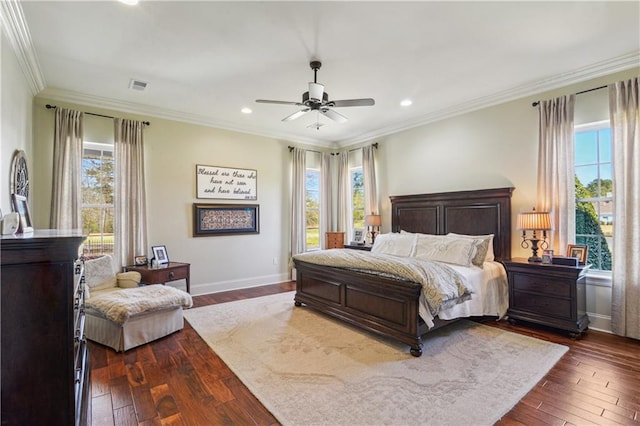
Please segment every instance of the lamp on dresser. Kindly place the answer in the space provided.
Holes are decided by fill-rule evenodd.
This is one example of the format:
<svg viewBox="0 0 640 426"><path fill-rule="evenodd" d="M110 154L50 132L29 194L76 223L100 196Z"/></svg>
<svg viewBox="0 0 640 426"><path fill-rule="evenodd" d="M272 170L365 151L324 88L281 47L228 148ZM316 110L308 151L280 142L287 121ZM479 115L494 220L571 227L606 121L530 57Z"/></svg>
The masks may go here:
<svg viewBox="0 0 640 426"><path fill-rule="evenodd" d="M365 216L365 223L367 227L368 231L368 235L371 240L371 244L374 244L376 235L379 233L379 229L381 225L381 216L376 214L372 214Z"/></svg>
<svg viewBox="0 0 640 426"><path fill-rule="evenodd" d="M538 250L548 248L547 236L546 231L552 230L551 221L551 217L549 212L537 212L534 207L533 211L520 213L518 214L517 223L517 229L522 231L522 240L521 247L526 249L531 247L532 252L532 256L528 258L528 262L540 262L543 260L537 254ZM531 231L531 237L527 239L527 231ZM540 231L542 235L542 239L539 238Z"/></svg>

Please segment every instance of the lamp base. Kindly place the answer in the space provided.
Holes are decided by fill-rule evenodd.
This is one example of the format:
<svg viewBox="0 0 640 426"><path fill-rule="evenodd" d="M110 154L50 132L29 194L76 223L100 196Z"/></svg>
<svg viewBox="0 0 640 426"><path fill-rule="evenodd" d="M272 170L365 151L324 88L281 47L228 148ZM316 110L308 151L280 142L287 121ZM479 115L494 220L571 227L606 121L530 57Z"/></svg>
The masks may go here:
<svg viewBox="0 0 640 426"><path fill-rule="evenodd" d="M528 258L528 262L533 263L540 263L542 262L542 258L537 256L532 256Z"/></svg>

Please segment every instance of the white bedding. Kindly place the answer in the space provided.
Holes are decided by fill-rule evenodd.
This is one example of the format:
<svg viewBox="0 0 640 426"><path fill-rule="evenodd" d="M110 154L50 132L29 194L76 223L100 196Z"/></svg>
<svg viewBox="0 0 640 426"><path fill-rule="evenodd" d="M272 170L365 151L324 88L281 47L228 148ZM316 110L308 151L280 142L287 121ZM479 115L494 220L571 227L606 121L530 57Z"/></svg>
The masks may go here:
<svg viewBox="0 0 640 426"><path fill-rule="evenodd" d="M465 284L472 293L470 300L440 311L438 317L445 320L467 317L485 315L503 317L506 313L508 306L508 284L506 271L503 265L498 262L492 261L483 263L483 269L476 266L467 267L448 264L465 277ZM421 295L419 310L419 314L429 328L434 327L433 319Z"/></svg>

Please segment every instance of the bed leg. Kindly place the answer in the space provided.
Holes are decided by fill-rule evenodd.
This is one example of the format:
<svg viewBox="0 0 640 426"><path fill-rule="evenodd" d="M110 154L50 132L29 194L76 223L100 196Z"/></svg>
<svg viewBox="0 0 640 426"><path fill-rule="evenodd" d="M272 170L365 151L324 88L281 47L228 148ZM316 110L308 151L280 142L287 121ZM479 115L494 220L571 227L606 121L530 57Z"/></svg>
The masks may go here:
<svg viewBox="0 0 640 426"><path fill-rule="evenodd" d="M411 355L415 357L420 357L422 354L422 345L420 342L419 344L412 346L411 345L410 351Z"/></svg>

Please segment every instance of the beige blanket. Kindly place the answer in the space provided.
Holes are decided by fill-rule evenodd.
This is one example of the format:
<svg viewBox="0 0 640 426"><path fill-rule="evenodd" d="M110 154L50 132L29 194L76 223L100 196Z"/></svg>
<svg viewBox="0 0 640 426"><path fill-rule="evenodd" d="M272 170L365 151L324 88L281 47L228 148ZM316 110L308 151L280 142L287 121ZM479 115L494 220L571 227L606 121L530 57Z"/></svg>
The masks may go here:
<svg viewBox="0 0 640 426"><path fill-rule="evenodd" d="M371 253L366 251L343 249L331 249L304 253L292 257L298 261L385 276L401 280L405 280L420 283L430 312L434 317L441 310L470 299L470 293L464 282L464 277L452 268L445 264L440 262L421 260L414 258Z"/></svg>
<svg viewBox="0 0 640 426"><path fill-rule="evenodd" d="M144 312L157 311L180 306L187 308L191 307L193 303L191 296L187 293L174 287L158 284L126 289L115 288L99 291L92 291L91 297L85 301L85 310L89 313L104 317L118 324L122 325L131 317Z"/></svg>

